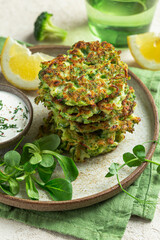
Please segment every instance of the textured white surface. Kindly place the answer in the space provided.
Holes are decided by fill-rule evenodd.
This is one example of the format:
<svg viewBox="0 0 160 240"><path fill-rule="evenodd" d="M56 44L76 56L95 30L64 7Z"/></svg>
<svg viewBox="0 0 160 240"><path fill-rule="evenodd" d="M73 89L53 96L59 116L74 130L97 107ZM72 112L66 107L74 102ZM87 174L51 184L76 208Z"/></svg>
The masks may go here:
<svg viewBox="0 0 160 240"><path fill-rule="evenodd" d="M87 19L84 0L47 0L44 1L40 0L0 0L0 35L5 36L10 36L16 39L36 43L33 37L33 24L38 14L43 11L54 12L54 21L55 25L62 27L69 31L69 35L64 43L66 45L70 45L79 40L91 40L95 39L89 31L86 22ZM26 240L30 239L35 240L40 240L44 239L53 240L69 240L77 239L72 237L34 228L18 222L0 218L0 240ZM153 221L149 222L137 217L132 217L129 222L123 238L123 240L148 240L153 239L157 240L160 239L160 232L159 228L160 222L159 218L160 214L160 204L158 203L155 215ZM160 3L158 3L157 10L151 28L152 31L158 32L160 24L159 11L160 13ZM122 59L127 62L131 66L137 66L129 52L128 49L122 51Z"/></svg>

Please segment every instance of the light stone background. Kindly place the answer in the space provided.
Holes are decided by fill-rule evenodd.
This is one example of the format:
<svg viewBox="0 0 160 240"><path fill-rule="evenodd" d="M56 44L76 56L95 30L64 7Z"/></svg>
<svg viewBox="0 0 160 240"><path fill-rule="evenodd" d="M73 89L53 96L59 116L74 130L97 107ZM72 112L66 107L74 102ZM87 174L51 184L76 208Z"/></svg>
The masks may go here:
<svg viewBox="0 0 160 240"><path fill-rule="evenodd" d="M54 13L54 24L65 29L69 32L67 38L63 44L70 45L77 41L82 40L90 41L95 39L89 31L87 24L86 10L85 7L84 0L35 0L0 0L0 36L10 36L19 40L24 40L36 44L33 35L33 24L36 18L42 11L46 11ZM51 240L73 240L77 238L66 236L57 233L39 229L14 221L0 218L0 240L26 240L30 239L35 240L40 240L44 239ZM159 228L160 222L160 202L159 200L154 218L152 222L147 221L137 217L131 217L124 235L123 240L148 240L152 239L156 240L160 239L160 232ZM160 3L158 3L155 16L150 30L158 33L160 24ZM132 57L128 49L122 51L122 59L127 62L129 66L137 66Z"/></svg>

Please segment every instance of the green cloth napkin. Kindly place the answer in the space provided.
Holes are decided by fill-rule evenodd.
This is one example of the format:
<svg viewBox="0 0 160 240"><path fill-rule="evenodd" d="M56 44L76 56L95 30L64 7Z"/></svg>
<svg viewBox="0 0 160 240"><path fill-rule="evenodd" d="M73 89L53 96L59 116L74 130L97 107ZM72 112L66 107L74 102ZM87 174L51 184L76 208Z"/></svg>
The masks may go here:
<svg viewBox="0 0 160 240"><path fill-rule="evenodd" d="M60 212L39 212L19 209L2 204L0 204L0 216L4 218L16 220L36 227L74 236L82 239L93 240L117 240L121 239L131 215L136 215L151 220L154 215L156 205L140 204L134 201L135 200L124 193L121 193L116 196L104 202L96 204L92 206L76 210ZM128 189L129 192L135 196L148 201L156 201L160 187L160 177L156 173L155 166L149 165L142 174ZM159 112L160 114L160 99L159 95L160 89L160 71L155 72L134 68L130 68L147 86L150 90L155 100ZM154 155L154 160L158 162L158 156L160 153L160 145L158 145Z"/></svg>

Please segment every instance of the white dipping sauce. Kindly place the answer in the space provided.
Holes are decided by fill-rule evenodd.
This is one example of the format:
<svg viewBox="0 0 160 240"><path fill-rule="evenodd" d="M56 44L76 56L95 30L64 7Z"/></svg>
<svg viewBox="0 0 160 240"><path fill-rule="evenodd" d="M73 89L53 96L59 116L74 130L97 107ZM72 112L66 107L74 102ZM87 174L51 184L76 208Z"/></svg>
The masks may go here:
<svg viewBox="0 0 160 240"><path fill-rule="evenodd" d="M27 107L23 101L20 98L13 94L8 92L2 91L0 91L0 142L3 142L8 140L14 137L20 133L24 128L27 125L29 117L29 113Z"/></svg>

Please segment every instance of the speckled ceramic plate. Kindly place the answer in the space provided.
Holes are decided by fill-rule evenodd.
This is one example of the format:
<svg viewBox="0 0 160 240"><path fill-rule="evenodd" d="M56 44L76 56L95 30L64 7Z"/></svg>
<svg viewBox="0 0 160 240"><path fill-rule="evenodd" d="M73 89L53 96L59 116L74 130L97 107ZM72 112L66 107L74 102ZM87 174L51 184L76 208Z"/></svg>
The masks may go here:
<svg viewBox="0 0 160 240"><path fill-rule="evenodd" d="M122 163L122 154L127 151L132 151L132 149L136 144L140 144L149 140L158 140L158 116L155 104L150 93L144 84L130 71L131 81L128 83L135 89L137 106L135 112L137 116L141 117L141 122L135 126L135 130L133 134L127 133L125 138L113 152L87 160L83 163L78 163L77 165L79 172L79 176L73 183L73 199L69 201L52 201L44 192L40 190L40 201L36 201L28 200L24 190L16 197L12 197L4 194L0 194L0 202L20 208L42 211L59 211L75 209L89 206L107 199L119 193L121 190L115 177L109 178L104 178L112 162ZM34 112L33 122L30 130L25 140L27 142L33 140L37 134L39 126L43 123L43 118L47 116L48 111L40 103L38 106L34 104L34 99L36 96L36 92L26 92L27 95L33 104ZM124 188L133 183L143 171L148 163L144 163L140 166L133 169L126 167L120 172L120 180ZM34 52L43 52L47 54L55 56L58 54L66 52L68 48L67 46L37 46L30 48ZM156 146L153 142L149 144L146 144L147 152L147 158L151 159ZM58 177L64 176L60 168L56 168L55 177L60 176Z"/></svg>

